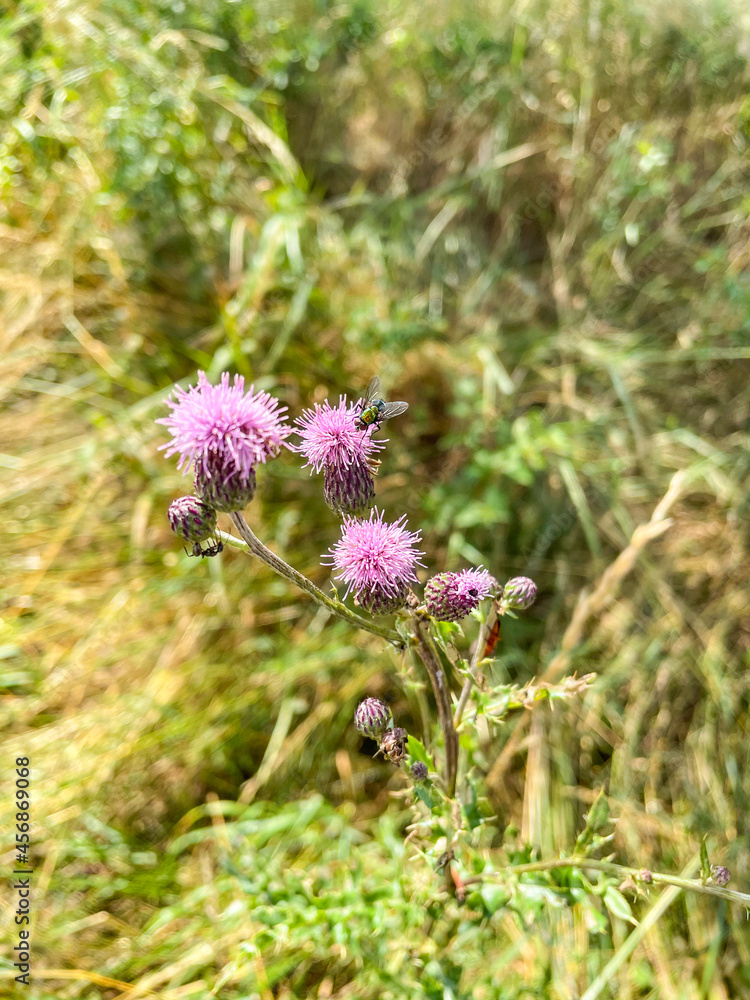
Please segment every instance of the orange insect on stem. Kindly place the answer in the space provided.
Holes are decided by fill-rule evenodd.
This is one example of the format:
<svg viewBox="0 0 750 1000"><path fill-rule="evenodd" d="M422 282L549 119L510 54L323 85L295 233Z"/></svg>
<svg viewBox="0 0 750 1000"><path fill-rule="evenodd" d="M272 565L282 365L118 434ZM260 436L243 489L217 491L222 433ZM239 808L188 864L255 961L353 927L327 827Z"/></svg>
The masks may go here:
<svg viewBox="0 0 750 1000"><path fill-rule="evenodd" d="M482 658L484 659L492 657L496 646L501 637L501 621L498 615L487 638Z"/></svg>

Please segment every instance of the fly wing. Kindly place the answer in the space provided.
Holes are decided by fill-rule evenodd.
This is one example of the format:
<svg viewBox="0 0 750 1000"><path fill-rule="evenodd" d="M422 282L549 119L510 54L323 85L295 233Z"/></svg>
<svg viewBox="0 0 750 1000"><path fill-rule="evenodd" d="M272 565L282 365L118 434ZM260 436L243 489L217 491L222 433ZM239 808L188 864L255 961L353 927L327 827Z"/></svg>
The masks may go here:
<svg viewBox="0 0 750 1000"><path fill-rule="evenodd" d="M366 392L365 399L369 401L376 398L380 398L381 390L381 381L380 377L376 375L370 381Z"/></svg>
<svg viewBox="0 0 750 1000"><path fill-rule="evenodd" d="M381 419L389 419L397 416L405 412L408 408L409 404L407 402L400 401L396 402L392 402L386 403L384 411L382 412Z"/></svg>

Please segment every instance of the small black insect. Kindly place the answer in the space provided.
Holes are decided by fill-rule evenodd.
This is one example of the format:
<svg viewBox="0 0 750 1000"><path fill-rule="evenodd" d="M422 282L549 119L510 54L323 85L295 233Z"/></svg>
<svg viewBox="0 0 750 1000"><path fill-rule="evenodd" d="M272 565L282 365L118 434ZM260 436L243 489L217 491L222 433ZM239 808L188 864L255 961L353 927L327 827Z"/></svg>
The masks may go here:
<svg viewBox="0 0 750 1000"><path fill-rule="evenodd" d="M217 555L222 552L224 547L222 541L218 541L210 544L204 550L199 542L194 543L190 555L196 557L212 557Z"/></svg>

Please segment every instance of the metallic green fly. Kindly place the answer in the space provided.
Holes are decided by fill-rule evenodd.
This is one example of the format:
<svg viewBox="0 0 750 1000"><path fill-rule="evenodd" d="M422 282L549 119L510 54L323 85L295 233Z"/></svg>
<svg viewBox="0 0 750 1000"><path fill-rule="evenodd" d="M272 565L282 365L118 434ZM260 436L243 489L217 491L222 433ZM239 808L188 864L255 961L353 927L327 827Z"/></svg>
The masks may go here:
<svg viewBox="0 0 750 1000"><path fill-rule="evenodd" d="M387 402L380 397L381 391L381 381L379 376L374 376L369 383L362 408L356 418L356 425L358 429L363 430L370 426L374 426L375 430L379 429L380 424L384 421L404 413L408 408L408 403L402 401L396 402Z"/></svg>

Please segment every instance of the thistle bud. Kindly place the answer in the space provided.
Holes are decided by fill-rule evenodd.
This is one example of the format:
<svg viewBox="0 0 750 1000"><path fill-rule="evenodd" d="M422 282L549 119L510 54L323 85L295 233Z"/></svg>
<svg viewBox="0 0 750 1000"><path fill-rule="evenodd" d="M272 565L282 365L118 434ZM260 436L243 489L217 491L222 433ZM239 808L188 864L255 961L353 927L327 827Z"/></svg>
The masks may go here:
<svg viewBox="0 0 750 1000"><path fill-rule="evenodd" d="M371 697L362 701L357 707L354 719L356 728L361 734L373 738L378 738L387 729L391 714L389 708L379 699Z"/></svg>
<svg viewBox="0 0 750 1000"><path fill-rule="evenodd" d="M372 506L375 496L375 488L372 476L364 461L354 461L350 465L340 468L333 466L325 466L323 492L326 505L336 514L357 517L363 516Z"/></svg>
<svg viewBox="0 0 750 1000"><path fill-rule="evenodd" d="M429 772L427 766L422 761L418 761L411 765L411 778L417 783L423 782L427 780Z"/></svg>
<svg viewBox="0 0 750 1000"><path fill-rule="evenodd" d="M236 470L227 476L219 466L212 464L209 477L204 466L197 466L195 477L195 489L197 494L218 511L229 513L243 510L253 498L256 488L256 476L254 468L249 469L247 476L244 480Z"/></svg>
<svg viewBox="0 0 750 1000"><path fill-rule="evenodd" d="M537 595L537 586L532 580L526 577L516 577L506 583L502 593L502 603L508 608L518 610L523 610L529 607L535 602Z"/></svg>
<svg viewBox="0 0 750 1000"><path fill-rule="evenodd" d="M711 875L711 881L716 885L722 887L726 886L731 879L731 875L729 871L726 867L718 865L712 865L710 869Z"/></svg>
<svg viewBox="0 0 750 1000"><path fill-rule="evenodd" d="M214 533L217 523L216 512L214 508L196 496L184 496L177 499L170 504L168 511L168 518L173 531L186 541L193 543L202 541L210 537Z"/></svg>

